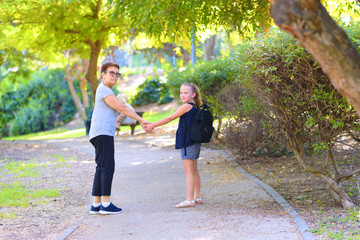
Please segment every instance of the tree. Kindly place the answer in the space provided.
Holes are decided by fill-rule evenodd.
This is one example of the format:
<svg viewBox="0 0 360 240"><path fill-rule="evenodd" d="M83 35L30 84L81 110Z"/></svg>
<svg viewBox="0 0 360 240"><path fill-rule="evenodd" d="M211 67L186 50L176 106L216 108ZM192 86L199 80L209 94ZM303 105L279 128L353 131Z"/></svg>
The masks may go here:
<svg viewBox="0 0 360 240"><path fill-rule="evenodd" d="M273 129L280 128L285 136L289 147L294 154L296 159L304 170L324 180L327 184L335 202L345 208L353 208L354 204L342 186L344 181L360 173L360 168L354 167L345 169L341 165L344 160L334 154L337 148L343 145L354 146L354 142L351 138L359 141L358 133L359 129L359 117L354 109L339 92L335 90L328 77L321 69L312 56L301 47L296 44L296 40L289 35L278 31L271 31L268 36L243 44L232 57L234 66L235 75L243 88L249 88L255 92L256 100L261 102L262 113L271 113L266 115Z"/></svg>
<svg viewBox="0 0 360 240"><path fill-rule="evenodd" d="M283 30L294 36L299 42L303 46L311 53L320 64L323 70L330 78L332 83L347 99L355 108L360 116L360 56L343 29L331 18L326 10L319 0L272 0L271 5L271 15L277 25Z"/></svg>
<svg viewBox="0 0 360 240"><path fill-rule="evenodd" d="M250 32L260 27L268 27L270 23L269 9L269 1L257 0L189 0L185 1L173 0L166 0L155 3L151 0L128 1L122 0L109 0L109 4L113 4L116 8L115 14L119 14L126 11L132 27L137 27L147 33L148 36L161 37L168 37L173 40L181 36L187 35L190 40L192 30L197 31L210 28L215 29L221 27L226 30L237 31L244 33Z"/></svg>
<svg viewBox="0 0 360 240"><path fill-rule="evenodd" d="M113 15L114 7L101 0L73 0L67 1L45 0L17 0L0 4L0 22L2 29L0 36L1 40L0 49L5 49L11 47L18 49L30 49L33 53L37 53L40 59L48 63L65 66L66 62L61 51L75 49L75 53L82 59L89 59L89 66L87 69L86 78L90 86L93 99L94 100L96 89L98 85L97 77L98 61L100 53L103 48L112 44L117 44L119 39L126 39L130 34L125 16L125 14Z"/></svg>

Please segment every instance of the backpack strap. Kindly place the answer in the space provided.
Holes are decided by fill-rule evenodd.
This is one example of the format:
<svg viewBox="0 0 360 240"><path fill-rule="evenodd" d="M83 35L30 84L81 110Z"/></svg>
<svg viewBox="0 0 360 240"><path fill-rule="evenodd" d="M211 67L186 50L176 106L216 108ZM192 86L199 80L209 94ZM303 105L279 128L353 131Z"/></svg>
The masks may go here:
<svg viewBox="0 0 360 240"><path fill-rule="evenodd" d="M183 119L184 123L184 127L185 125L184 130L184 146L185 156L186 154L186 142L187 134L186 136L187 131L187 127L186 123L185 118ZM187 104L189 104L196 108L197 110L197 107L194 103L190 102Z"/></svg>

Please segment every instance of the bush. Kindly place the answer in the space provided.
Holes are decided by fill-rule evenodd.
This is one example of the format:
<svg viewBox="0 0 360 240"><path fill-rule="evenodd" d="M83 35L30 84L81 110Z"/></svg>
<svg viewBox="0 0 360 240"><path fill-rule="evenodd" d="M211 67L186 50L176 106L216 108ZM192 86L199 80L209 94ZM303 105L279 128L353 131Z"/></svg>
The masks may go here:
<svg viewBox="0 0 360 240"><path fill-rule="evenodd" d="M165 83L161 82L159 76L151 77L150 75L143 83L139 85L137 89L137 93L131 100L131 104L135 106L141 106L146 105L152 103L164 104L172 101L173 99L170 94L169 88Z"/></svg>
<svg viewBox="0 0 360 240"><path fill-rule="evenodd" d="M226 145L236 157L241 159L253 154L263 154L275 156L279 156L287 153L286 143L284 138L282 135L273 133L280 133L282 129L277 125L271 124L271 120L267 118L267 114L259 101L252 92L242 87L238 83L234 83L227 86L220 92L218 100L222 103L223 110L225 114L225 119L229 119L223 124L221 131L223 141Z"/></svg>
<svg viewBox="0 0 360 240"><path fill-rule="evenodd" d="M15 91L6 93L1 97L0 106L0 123L1 133L6 136L23 134L51 129L61 122L67 122L71 120L76 112L76 109L68 89L67 83L62 81L64 74L62 71L56 70L52 70L36 74L33 80L26 85L22 85Z"/></svg>
<svg viewBox="0 0 360 240"><path fill-rule="evenodd" d="M217 99L218 93L228 84L232 83L234 77L230 66L227 61L223 60L213 60L208 62L200 61L193 65L188 65L184 71L180 71L176 69L168 73L168 82L171 91L174 97L175 95L178 100L179 98L180 87L183 83L190 82L197 85L201 92L203 99L204 103L207 103L210 107L215 118L220 118L223 114L221 104Z"/></svg>
<svg viewBox="0 0 360 240"><path fill-rule="evenodd" d="M347 103L346 99L339 93L335 89L316 61L289 35L276 30L274 30L268 35L243 44L231 58L234 62L234 69L237 74L237 79L241 86L252 91L264 110L271 126L281 126L281 132L286 138L287 144L304 170L322 178L328 184L331 194L336 202L341 204L346 208L354 205L344 191L341 182L351 177L357 170L348 170L349 174L345 175L340 173L345 170L340 167L334 154L334 147L341 142L357 135L360 128L358 123L359 119L353 107Z"/></svg>

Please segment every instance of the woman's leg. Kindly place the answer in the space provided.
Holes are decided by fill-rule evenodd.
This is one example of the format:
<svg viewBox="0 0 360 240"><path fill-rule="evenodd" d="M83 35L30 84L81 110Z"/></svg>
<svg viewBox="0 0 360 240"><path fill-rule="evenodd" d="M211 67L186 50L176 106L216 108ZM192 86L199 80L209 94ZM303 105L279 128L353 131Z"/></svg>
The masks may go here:
<svg viewBox="0 0 360 240"><path fill-rule="evenodd" d="M194 197L196 199L201 198L201 181L199 173L197 167L197 159L193 161L194 167Z"/></svg>
<svg viewBox="0 0 360 240"><path fill-rule="evenodd" d="M101 143L100 136L98 136L90 140L95 149L95 156L96 170L94 175L92 191L92 196L94 196L94 203L100 203L101 201L101 156Z"/></svg>
<svg viewBox="0 0 360 240"><path fill-rule="evenodd" d="M101 200L110 200L111 190L112 186L112 182L115 169L115 162L114 155L115 151L114 146L114 138L110 136L103 136L103 140L102 157L103 157L101 165L101 196L104 198Z"/></svg>
<svg viewBox="0 0 360 240"><path fill-rule="evenodd" d="M95 148L95 161L97 165L93 184L92 194L94 197L94 203L98 203L101 195L106 198L101 200L105 201L110 200L112 182L114 171L115 164L114 157L114 142L113 137L100 135L91 140L91 142Z"/></svg>
<svg viewBox="0 0 360 240"><path fill-rule="evenodd" d="M194 193L195 185L194 170L195 166L194 164L194 160L184 159L183 158L183 162L186 179L187 189L187 196L186 201L190 201L194 200Z"/></svg>

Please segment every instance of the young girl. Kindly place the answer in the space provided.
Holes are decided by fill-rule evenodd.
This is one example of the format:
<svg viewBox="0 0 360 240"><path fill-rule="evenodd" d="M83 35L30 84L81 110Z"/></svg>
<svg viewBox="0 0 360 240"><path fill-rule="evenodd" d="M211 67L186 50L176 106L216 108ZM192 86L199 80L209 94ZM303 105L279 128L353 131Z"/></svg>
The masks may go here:
<svg viewBox="0 0 360 240"><path fill-rule="evenodd" d="M187 131L185 131L185 121L186 123L186 128L190 127L192 123L196 109L195 107L200 107L201 103L201 97L199 89L197 86L191 83L183 83L180 89L180 96L181 100L184 104L177 109L174 113L167 117L156 122L146 126L147 132L152 131L156 127L166 124L180 117L178 128L176 135L176 140L175 149L181 149L181 157L182 159L186 177L187 191L187 196L185 200L175 206L176 208L193 207L197 204L202 204L203 202L200 193L200 187L201 183L200 176L197 169L197 161L199 157L201 144L192 142Z"/></svg>

